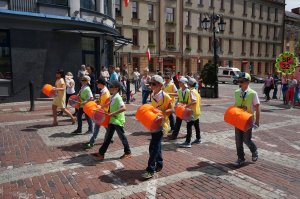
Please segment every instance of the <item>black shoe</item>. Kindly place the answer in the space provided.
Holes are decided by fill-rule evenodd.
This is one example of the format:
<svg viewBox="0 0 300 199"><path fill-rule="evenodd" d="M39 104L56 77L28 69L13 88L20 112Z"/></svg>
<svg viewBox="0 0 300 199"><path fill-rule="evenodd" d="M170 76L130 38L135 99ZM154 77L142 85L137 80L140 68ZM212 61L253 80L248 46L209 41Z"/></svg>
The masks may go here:
<svg viewBox="0 0 300 199"><path fill-rule="evenodd" d="M253 154L252 152L252 161L255 162L258 160L258 152L256 150Z"/></svg>
<svg viewBox="0 0 300 199"><path fill-rule="evenodd" d="M236 167L240 167L244 165L245 161L245 160L238 159L235 163L232 164Z"/></svg>
<svg viewBox="0 0 300 199"><path fill-rule="evenodd" d="M173 135L169 135L168 138L170 140L176 140L177 138L177 137Z"/></svg>
<svg viewBox="0 0 300 199"><path fill-rule="evenodd" d="M86 134L90 134L94 133L90 130L89 130L84 133Z"/></svg>
<svg viewBox="0 0 300 199"><path fill-rule="evenodd" d="M95 145L93 144L92 144L88 142L89 143L83 143L84 150L85 149L89 149L93 147Z"/></svg>
<svg viewBox="0 0 300 199"><path fill-rule="evenodd" d="M70 133L75 134L81 134L83 132L76 129L76 130Z"/></svg>
<svg viewBox="0 0 300 199"><path fill-rule="evenodd" d="M161 171L163 167L159 165L157 165L155 171L156 172L160 172Z"/></svg>

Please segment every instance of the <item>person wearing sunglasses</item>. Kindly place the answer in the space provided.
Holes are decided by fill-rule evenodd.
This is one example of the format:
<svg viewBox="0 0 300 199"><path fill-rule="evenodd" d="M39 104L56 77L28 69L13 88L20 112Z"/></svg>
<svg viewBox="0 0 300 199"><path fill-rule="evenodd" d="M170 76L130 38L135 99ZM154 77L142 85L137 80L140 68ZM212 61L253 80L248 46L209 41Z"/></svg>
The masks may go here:
<svg viewBox="0 0 300 199"><path fill-rule="evenodd" d="M177 88L171 79L171 73L165 73L164 78L165 82L163 87L163 91L171 96L172 100L172 106L174 107L176 100L175 101L175 96L177 96ZM174 115L172 114L170 114L169 118L170 124L170 128L171 130L167 132L165 132L166 134L167 135L170 131L170 135L175 129L175 122Z"/></svg>
<svg viewBox="0 0 300 199"><path fill-rule="evenodd" d="M82 116L84 112L83 109L84 105L88 102L92 100L93 100L93 94L89 86L91 78L87 75L86 75L81 78L81 84L82 86L79 92L80 103L80 107L77 112L77 129L71 133L74 134L81 134L82 132ZM90 117L86 114L85 113L86 120L88 124L88 132L87 130L86 134L92 134L93 130L93 122Z"/></svg>
<svg viewBox="0 0 300 199"><path fill-rule="evenodd" d="M163 166L163 159L161 149L163 134L164 129L168 128L169 124L169 120L168 116L173 112L172 101L171 97L166 93L162 90L162 89L164 82L162 77L158 75L153 75L150 80L149 84L151 89L153 92L153 98L151 102L151 105L155 108L162 112L164 116L164 120L163 122L160 130L156 132L151 132L151 139L149 147L149 154L148 165L146 169L145 173L142 174L142 177L146 179L152 178L154 174L154 172L158 172L162 170Z"/></svg>
<svg viewBox="0 0 300 199"><path fill-rule="evenodd" d="M254 115L253 116L254 125L259 126L260 114L260 103L257 92L250 88L249 86L251 79L251 78L250 74L246 73L241 73L239 76L238 80L239 86L240 88L235 91L235 106L241 108L250 113ZM247 145L250 150L252 154L252 160L253 162L257 161L258 157L257 147L251 139L252 137L252 126L250 129L245 132L244 132L237 128L235 128L235 138L237 154L238 158L236 162L234 162L234 166L237 167L244 165L245 161L243 143Z"/></svg>
<svg viewBox="0 0 300 199"><path fill-rule="evenodd" d="M109 105L109 111L108 115L110 118L109 123L102 146L100 148L98 153L96 153L92 154L96 160L101 161L105 160L104 159L105 154L110 144L113 137L115 131L116 131L123 145L124 149L124 153L120 158L120 159L124 159L131 158L131 152L129 144L124 130L125 120L125 115L126 107L119 93L120 90L122 86L120 82L118 80L114 80L110 82L109 83L109 91L111 95Z"/></svg>

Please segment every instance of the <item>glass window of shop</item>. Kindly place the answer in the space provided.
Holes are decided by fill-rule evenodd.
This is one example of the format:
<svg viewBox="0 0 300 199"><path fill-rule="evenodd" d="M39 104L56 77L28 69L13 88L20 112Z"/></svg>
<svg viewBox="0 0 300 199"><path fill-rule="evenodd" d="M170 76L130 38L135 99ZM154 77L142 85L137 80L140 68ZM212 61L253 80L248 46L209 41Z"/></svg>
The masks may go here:
<svg viewBox="0 0 300 199"><path fill-rule="evenodd" d="M58 5L68 6L68 0L38 0L39 3L44 3Z"/></svg>
<svg viewBox="0 0 300 199"><path fill-rule="evenodd" d="M97 57L96 38L90 37L82 37L82 58L83 64L93 66L97 66Z"/></svg>
<svg viewBox="0 0 300 199"><path fill-rule="evenodd" d="M12 72L11 63L10 44L9 31L4 30L0 30L0 79L12 79Z"/></svg>
<svg viewBox="0 0 300 199"><path fill-rule="evenodd" d="M90 10L95 11L96 9L96 5L95 0L80 0L80 6L81 8Z"/></svg>
<svg viewBox="0 0 300 199"><path fill-rule="evenodd" d="M107 16L112 16L112 1L110 0L104 0L104 14L109 15Z"/></svg>

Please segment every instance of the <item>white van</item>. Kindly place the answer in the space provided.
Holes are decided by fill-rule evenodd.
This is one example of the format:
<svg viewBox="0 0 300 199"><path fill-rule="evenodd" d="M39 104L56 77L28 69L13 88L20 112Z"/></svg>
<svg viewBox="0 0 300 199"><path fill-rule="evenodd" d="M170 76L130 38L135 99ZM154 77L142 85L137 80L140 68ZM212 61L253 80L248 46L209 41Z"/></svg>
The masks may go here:
<svg viewBox="0 0 300 199"><path fill-rule="evenodd" d="M237 80L239 75L241 72L238 68L228 67L218 67L218 81L224 83L226 82L236 84L239 82Z"/></svg>

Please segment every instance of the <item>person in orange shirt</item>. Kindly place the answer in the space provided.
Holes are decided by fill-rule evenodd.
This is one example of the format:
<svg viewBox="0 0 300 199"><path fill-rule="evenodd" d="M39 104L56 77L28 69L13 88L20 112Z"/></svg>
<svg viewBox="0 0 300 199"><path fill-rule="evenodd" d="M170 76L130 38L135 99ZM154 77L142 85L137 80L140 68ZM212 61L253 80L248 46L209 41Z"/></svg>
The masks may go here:
<svg viewBox="0 0 300 199"><path fill-rule="evenodd" d="M99 101L98 99L97 102L106 112L108 111L108 107L110 98L110 93L106 86L106 82L104 78L99 78L97 81L97 87L100 91ZM86 149L92 148L94 145L96 139L99 133L100 127L101 126L95 123L94 129L92 137L91 137L89 142L83 144L83 147Z"/></svg>

